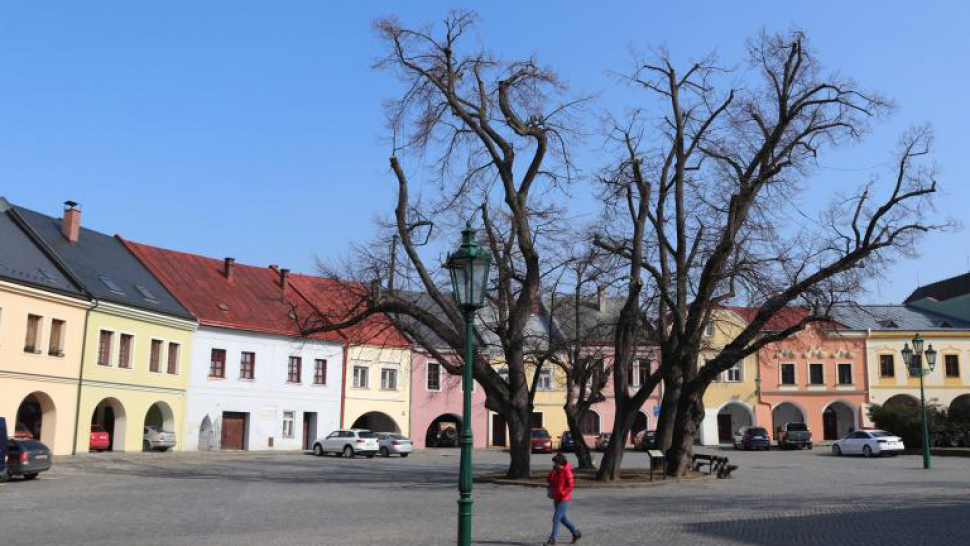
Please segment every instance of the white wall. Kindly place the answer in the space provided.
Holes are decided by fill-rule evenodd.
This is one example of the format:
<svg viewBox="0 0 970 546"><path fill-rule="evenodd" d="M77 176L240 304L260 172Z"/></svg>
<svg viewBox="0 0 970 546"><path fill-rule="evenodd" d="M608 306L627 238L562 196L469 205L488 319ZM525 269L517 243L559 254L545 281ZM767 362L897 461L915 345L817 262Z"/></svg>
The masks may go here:
<svg viewBox="0 0 970 546"><path fill-rule="evenodd" d="M297 450L302 448L304 412L317 412L316 435L321 435L339 428L341 384L343 376L343 348L341 344L299 339L289 337L201 326L194 334L188 391L184 445L186 450L199 450L200 426L207 415L212 425L211 437L214 450L219 448L222 411L248 413L247 448L251 450ZM213 348L226 350L225 379L209 378L211 352ZM253 380L240 379L241 352L255 352L255 376ZM302 382L298 384L287 383L289 356L302 357ZM328 360L326 385L313 385L315 359ZM292 438L282 438L284 412L295 412ZM268 444L271 437L275 440L272 449Z"/></svg>

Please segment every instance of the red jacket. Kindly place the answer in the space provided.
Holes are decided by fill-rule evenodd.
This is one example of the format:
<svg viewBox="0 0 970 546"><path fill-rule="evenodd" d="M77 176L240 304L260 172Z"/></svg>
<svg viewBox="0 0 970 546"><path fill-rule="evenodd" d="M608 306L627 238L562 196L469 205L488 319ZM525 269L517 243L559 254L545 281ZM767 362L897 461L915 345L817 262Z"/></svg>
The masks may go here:
<svg viewBox="0 0 970 546"><path fill-rule="evenodd" d="M560 468L556 468L549 473L547 480L554 501L563 501L567 502L571 501L571 493L574 487L574 477L568 461L566 465Z"/></svg>

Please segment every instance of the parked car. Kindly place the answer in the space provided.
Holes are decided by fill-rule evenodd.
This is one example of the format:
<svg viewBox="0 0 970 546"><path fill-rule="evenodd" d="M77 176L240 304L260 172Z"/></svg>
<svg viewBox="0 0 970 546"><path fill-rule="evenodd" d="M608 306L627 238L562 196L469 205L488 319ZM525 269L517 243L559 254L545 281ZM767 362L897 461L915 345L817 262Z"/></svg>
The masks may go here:
<svg viewBox="0 0 970 546"><path fill-rule="evenodd" d="M95 424L91 426L89 449L91 451L104 451L110 448L111 443L109 433L100 425Z"/></svg>
<svg viewBox="0 0 970 546"><path fill-rule="evenodd" d="M152 451L156 450L165 452L176 445L175 434L169 431L165 431L158 427L152 426L145 426L143 438L143 451Z"/></svg>
<svg viewBox="0 0 970 546"><path fill-rule="evenodd" d="M36 440L26 440L10 439L7 443L8 448L6 476L21 476L26 480L31 480L37 477L39 473L50 469L52 463L50 450L45 444Z"/></svg>
<svg viewBox="0 0 970 546"><path fill-rule="evenodd" d="M896 455L905 449L903 439L883 430L859 430L851 433L841 439L834 442L832 448L833 455L839 456L845 454L860 454L866 457L885 455Z"/></svg>
<svg viewBox="0 0 970 546"><path fill-rule="evenodd" d="M805 423L797 422L788 422L778 428L776 439L779 447L785 449L807 447L809 450L813 448L812 434L808 427Z"/></svg>
<svg viewBox="0 0 970 546"><path fill-rule="evenodd" d="M532 429L531 436L531 452L539 452L552 453L552 440L548 431L542 427L538 429Z"/></svg>
<svg viewBox="0 0 970 546"><path fill-rule="evenodd" d="M455 427L447 427L441 429L438 433L436 443L433 447L460 447L460 435Z"/></svg>
<svg viewBox="0 0 970 546"><path fill-rule="evenodd" d="M377 433L380 454L384 457L390 457L391 454L397 454L404 458L414 451L413 445L410 439L400 434L392 433Z"/></svg>
<svg viewBox="0 0 970 546"><path fill-rule="evenodd" d="M336 453L348 458L352 458L359 453L372 459L379 449L378 437L374 432L363 429L344 429L335 431L324 437L319 438L314 442L313 449L315 455L322 456L327 453Z"/></svg>
<svg viewBox="0 0 970 546"><path fill-rule="evenodd" d="M33 435L26 426L22 423L16 423L15 430L13 436L14 439L23 440L29 440L34 439Z"/></svg>
<svg viewBox="0 0 970 546"><path fill-rule="evenodd" d="M594 443L594 449L598 451L605 451L609 445L611 436L611 433L607 432L601 432L597 437Z"/></svg>
<svg viewBox="0 0 970 546"><path fill-rule="evenodd" d="M733 436L734 449L742 449L746 451L754 449L760 449L766 451L770 450L770 437L769 433L765 428L756 426L743 426Z"/></svg>
<svg viewBox="0 0 970 546"><path fill-rule="evenodd" d="M651 430L650 431L644 430L637 434L634 439L634 449L638 451L646 451L652 448L655 440L655 431Z"/></svg>
<svg viewBox="0 0 970 546"><path fill-rule="evenodd" d="M8 439L8 434L6 420L4 417L0 417L0 482L4 482L7 478L7 453L9 448Z"/></svg>
<svg viewBox="0 0 970 546"><path fill-rule="evenodd" d="M564 452L575 452L577 448L577 444L570 431L565 431L560 437L560 442L559 451Z"/></svg>

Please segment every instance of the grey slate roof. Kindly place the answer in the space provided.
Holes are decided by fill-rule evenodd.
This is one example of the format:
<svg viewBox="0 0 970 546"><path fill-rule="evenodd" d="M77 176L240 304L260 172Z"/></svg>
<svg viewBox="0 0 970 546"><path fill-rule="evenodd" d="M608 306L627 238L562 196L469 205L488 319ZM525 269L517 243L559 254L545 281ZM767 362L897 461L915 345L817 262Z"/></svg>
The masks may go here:
<svg viewBox="0 0 970 546"><path fill-rule="evenodd" d="M86 298L84 291L65 274L30 238L17 224L15 220L5 208L4 201L0 201L0 278L16 283L58 292L66 295Z"/></svg>
<svg viewBox="0 0 970 546"><path fill-rule="evenodd" d="M428 311L444 322L450 323L448 318L437 303L425 292L397 290L395 295ZM400 324L406 324L408 328L412 328L417 331L420 336L439 350L450 350L449 346L430 329L419 322L402 315L391 315L392 320ZM480 328L476 327L476 343L483 344ZM404 333L413 342L418 342L410 334Z"/></svg>
<svg viewBox="0 0 970 546"><path fill-rule="evenodd" d="M945 301L955 297L970 294L970 273L967 273L920 287L915 290L906 298L905 303L909 303L927 298L932 298L938 301Z"/></svg>
<svg viewBox="0 0 970 546"><path fill-rule="evenodd" d="M832 318L850 330L899 331L932 331L965 330L970 329L970 322L902 305L841 305L832 308Z"/></svg>
<svg viewBox="0 0 970 546"><path fill-rule="evenodd" d="M543 305L554 318L556 334L560 337L559 342L574 342L579 341L590 344L602 343L611 344L615 338L613 333L626 298L611 297L607 296L602 311L599 307L597 297L581 297L578 303L578 314L579 322L577 331L577 301L574 295L557 293L543 294Z"/></svg>
<svg viewBox="0 0 970 546"><path fill-rule="evenodd" d="M14 205L12 210L29 228L82 285L87 292L96 298L115 303L192 320L195 319L117 238L82 227L78 242L71 244L60 232L60 220Z"/></svg>

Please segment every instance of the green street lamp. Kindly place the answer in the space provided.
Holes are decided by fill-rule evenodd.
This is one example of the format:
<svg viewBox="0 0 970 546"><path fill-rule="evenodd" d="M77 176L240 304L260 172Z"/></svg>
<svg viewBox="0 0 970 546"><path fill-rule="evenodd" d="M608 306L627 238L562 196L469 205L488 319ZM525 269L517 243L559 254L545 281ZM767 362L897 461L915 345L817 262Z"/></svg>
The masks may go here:
<svg viewBox="0 0 970 546"><path fill-rule="evenodd" d="M919 376L920 384L920 394L922 425L923 468L928 470L931 466L929 432L926 408L924 385L924 376L934 371L937 353L930 345L924 352L924 341L918 334L912 340L913 346L912 350L907 342L902 351L902 356L911 376ZM923 358L925 354L927 367L923 367Z"/></svg>
<svg viewBox="0 0 970 546"><path fill-rule="evenodd" d="M471 394L473 383L474 341L473 337L475 312L485 304L485 294L491 259L490 253L479 247L474 239L475 232L469 221L462 233L462 243L456 251L448 255L446 267L450 272L454 297L464 316L465 326L465 353L463 371L463 416L462 421L458 513L458 546L467 546L471 545L472 511L472 447L473 449Z"/></svg>

